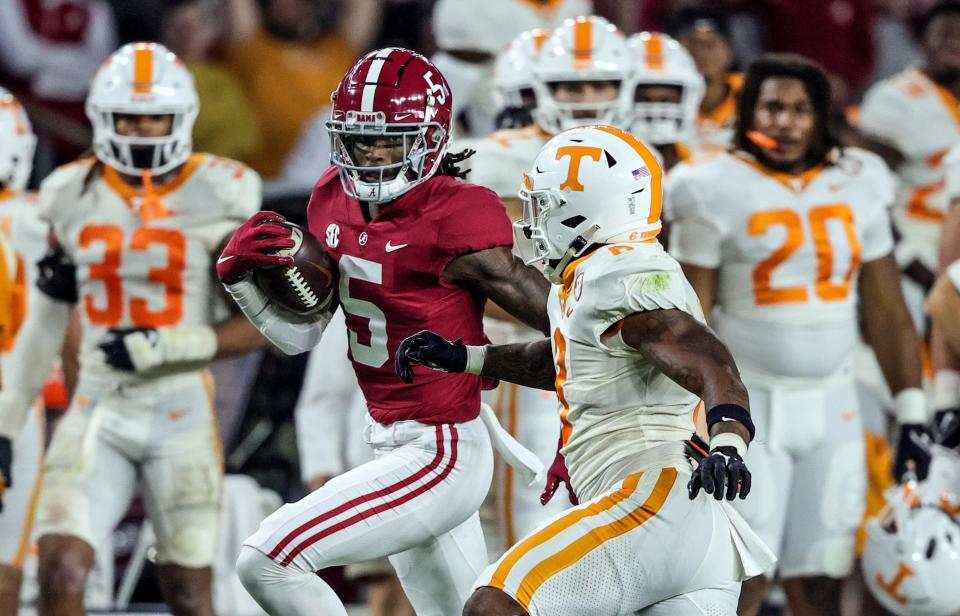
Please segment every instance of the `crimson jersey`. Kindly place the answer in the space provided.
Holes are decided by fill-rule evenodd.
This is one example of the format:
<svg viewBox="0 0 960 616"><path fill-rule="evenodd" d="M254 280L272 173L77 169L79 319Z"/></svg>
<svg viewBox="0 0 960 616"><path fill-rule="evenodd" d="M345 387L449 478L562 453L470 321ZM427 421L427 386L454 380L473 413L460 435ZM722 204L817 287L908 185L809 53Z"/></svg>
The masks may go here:
<svg viewBox="0 0 960 616"><path fill-rule="evenodd" d="M349 354L372 417L381 424L408 419L430 424L468 421L478 416L481 378L471 374L447 374L416 366L414 384L406 385L394 372L394 357L401 340L426 328L450 339L462 338L466 345L486 344L482 324L484 297L444 280L441 274L447 264L457 256L499 246L512 247L512 229L501 201L492 191L445 176L435 176L383 206L378 218L368 223L364 219L359 202L343 193L336 167L332 167L318 180L307 210L309 230L322 241L339 268L339 302L345 314L349 338Z"/></svg>

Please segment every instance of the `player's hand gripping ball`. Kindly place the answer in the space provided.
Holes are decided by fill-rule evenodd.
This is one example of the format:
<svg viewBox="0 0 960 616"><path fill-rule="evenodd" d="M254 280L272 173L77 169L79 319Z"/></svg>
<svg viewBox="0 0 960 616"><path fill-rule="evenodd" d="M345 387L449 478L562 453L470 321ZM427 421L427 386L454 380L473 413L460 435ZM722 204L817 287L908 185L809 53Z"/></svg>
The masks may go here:
<svg viewBox="0 0 960 616"><path fill-rule="evenodd" d="M259 268L254 272L254 281L269 298L293 313L304 315L311 314L325 310L330 306L336 286L336 266L319 240L307 230L289 222L275 223L286 228L293 247L279 249L276 254L292 258L292 264L285 267Z"/></svg>
<svg viewBox="0 0 960 616"><path fill-rule="evenodd" d="M320 242L306 230L290 222L275 212L263 211L254 215L235 231L217 263L218 276L225 285L236 284L252 274L255 282L269 298L288 310L297 314L309 314L329 307L336 284L335 275L336 267Z"/></svg>

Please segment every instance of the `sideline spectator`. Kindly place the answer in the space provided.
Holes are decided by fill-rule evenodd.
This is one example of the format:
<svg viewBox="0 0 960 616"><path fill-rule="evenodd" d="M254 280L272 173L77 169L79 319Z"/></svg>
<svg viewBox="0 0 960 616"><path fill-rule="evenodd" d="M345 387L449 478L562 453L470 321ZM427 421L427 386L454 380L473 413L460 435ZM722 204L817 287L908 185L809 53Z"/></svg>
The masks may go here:
<svg viewBox="0 0 960 616"><path fill-rule="evenodd" d="M352 0L343 3L332 0L224 0L228 54L232 67L245 85L260 126L261 146L249 163L268 180L276 176L297 140L307 120L319 109L329 104L331 95L341 78L379 30L381 8L378 0Z"/></svg>
<svg viewBox="0 0 960 616"><path fill-rule="evenodd" d="M218 35L209 6L202 0L172 0L160 28L161 42L182 59L193 75L200 102L199 114L193 132L193 142L196 149L229 158L247 161L254 156L260 144L257 120L240 80L220 63L213 60L211 52Z"/></svg>

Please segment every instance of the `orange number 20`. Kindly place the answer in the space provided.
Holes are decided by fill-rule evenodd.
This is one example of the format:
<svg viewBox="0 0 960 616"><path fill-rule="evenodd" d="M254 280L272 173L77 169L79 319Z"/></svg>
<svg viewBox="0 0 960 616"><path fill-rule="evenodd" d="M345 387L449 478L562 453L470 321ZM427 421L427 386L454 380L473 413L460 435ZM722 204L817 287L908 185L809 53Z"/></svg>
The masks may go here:
<svg viewBox="0 0 960 616"><path fill-rule="evenodd" d="M849 293L851 279L859 264L861 248L854 228L852 212L847 204L831 204L810 208L808 218L817 259L817 269L814 290L817 296L824 301L837 301L846 298ZM806 286L773 288L771 281L774 270L791 257L802 245L805 240L802 219L796 211L783 209L756 213L748 221L748 231L751 236L764 235L770 227L777 225L784 226L786 233L784 243L768 257L759 263L753 271L753 285L757 305L806 302L810 294ZM841 223L852 254L850 263L840 283L832 283L833 265L833 252L826 223L835 219Z"/></svg>
<svg viewBox="0 0 960 616"><path fill-rule="evenodd" d="M168 253L166 266L151 268L147 274L148 281L164 286L165 294L165 304L162 310L152 311L145 299L134 297L129 300L131 322L138 327L159 327L173 325L181 320L183 309L183 273L185 266L186 241L182 233L171 229L139 228L130 237L129 249L135 251L146 251L153 245L164 246ZM90 323L110 327L118 325L123 317L124 300L123 283L120 273L124 240L123 230L118 227L109 225L90 225L82 229L79 239L80 249L86 249L98 243L103 246L103 258L100 263L89 266L89 278L101 282L104 288L105 304L99 306L93 295L87 294L83 300Z"/></svg>

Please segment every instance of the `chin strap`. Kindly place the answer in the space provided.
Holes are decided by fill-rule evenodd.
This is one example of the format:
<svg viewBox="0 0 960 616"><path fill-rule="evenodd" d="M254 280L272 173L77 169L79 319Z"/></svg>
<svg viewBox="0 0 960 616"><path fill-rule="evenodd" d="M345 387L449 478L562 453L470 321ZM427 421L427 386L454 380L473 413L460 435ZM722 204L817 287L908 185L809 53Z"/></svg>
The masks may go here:
<svg viewBox="0 0 960 616"><path fill-rule="evenodd" d="M552 283L561 285L563 272L569 263L580 255L586 247L590 245L590 241L600 228L598 225L594 225L581 235L577 236L561 258L549 273L549 278Z"/></svg>

